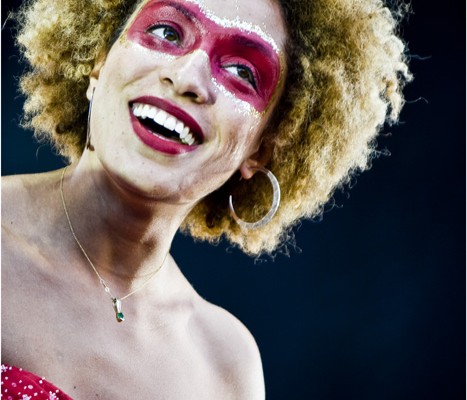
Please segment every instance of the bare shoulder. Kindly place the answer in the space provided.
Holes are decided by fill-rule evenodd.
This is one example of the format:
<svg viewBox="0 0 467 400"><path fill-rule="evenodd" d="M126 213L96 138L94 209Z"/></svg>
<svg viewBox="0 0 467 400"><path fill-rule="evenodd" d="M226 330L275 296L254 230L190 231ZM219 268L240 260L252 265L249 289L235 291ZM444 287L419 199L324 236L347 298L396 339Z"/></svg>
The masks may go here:
<svg viewBox="0 0 467 400"><path fill-rule="evenodd" d="M207 353L211 363L216 366L220 378L228 387L233 399L264 399L265 395L263 371L259 349L252 335L242 322L224 309L202 300L202 304L193 321L198 340Z"/></svg>
<svg viewBox="0 0 467 400"><path fill-rule="evenodd" d="M13 220L16 220L15 215L21 215L23 208L27 207L30 197L30 188L34 186L35 175L13 175L11 176L5 176L1 178L2 212L2 226L5 227L9 225Z"/></svg>
<svg viewBox="0 0 467 400"><path fill-rule="evenodd" d="M27 174L4 176L1 177L2 187L2 201L4 200L4 196L6 196L6 200L10 200L11 196L20 195L25 195L36 188L42 188L52 182L57 182L57 178L61 174L60 170L55 170L55 171L33 174Z"/></svg>
<svg viewBox="0 0 467 400"><path fill-rule="evenodd" d="M20 228L27 212L30 195L28 187L30 186L32 177L28 175L15 175L11 176L1 177L2 184L1 189L2 205L1 209L2 233L2 240L4 244L12 236L19 233L21 229Z"/></svg>
<svg viewBox="0 0 467 400"><path fill-rule="evenodd" d="M31 179L29 175L12 175L10 176L3 176L1 179L2 208L2 212L11 210L11 206L15 205L15 198L17 200L22 197L27 193L27 189L26 189L28 181Z"/></svg>
<svg viewBox="0 0 467 400"><path fill-rule="evenodd" d="M51 188L57 181L58 171L53 171L48 173L6 176L1 178L2 184L1 190L2 200L2 229L15 224L20 224L22 220L26 219L29 225L31 222L31 215L38 212L45 201L46 203L51 192Z"/></svg>
<svg viewBox="0 0 467 400"><path fill-rule="evenodd" d="M18 175L2 177L2 183L1 196L2 200L1 209L2 237L2 267L7 268L11 261L11 265L18 265L17 259L26 257L35 245L44 240L46 227L53 223L51 202L51 198L55 193L51 190L57 179L57 171L48 173L25 175Z"/></svg>

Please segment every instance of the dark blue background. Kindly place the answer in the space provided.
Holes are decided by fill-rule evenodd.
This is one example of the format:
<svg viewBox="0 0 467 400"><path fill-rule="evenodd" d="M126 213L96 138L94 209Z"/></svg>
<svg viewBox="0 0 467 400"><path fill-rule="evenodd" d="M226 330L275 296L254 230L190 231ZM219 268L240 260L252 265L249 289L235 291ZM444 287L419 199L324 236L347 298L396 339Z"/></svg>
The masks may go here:
<svg viewBox="0 0 467 400"><path fill-rule="evenodd" d="M390 150L391 156L375 160L373 168L356 179L358 184L335 197L340 207L326 213L322 222L305 221L295 232L298 245L303 251L292 251L289 257L278 255L275 261L256 262L225 244L214 247L178 235L172 248L174 257L196 289L207 299L226 308L241 319L253 333L262 352L268 397L272 399L465 399L465 44L465 3L461 1L442 2L414 0L414 13L403 26L403 33L409 44L411 54L428 58L424 60L413 57L410 65L416 79L405 91L408 102L403 112L400 125L386 130L393 135L381 137L378 147ZM30 133L17 128L23 98L17 94L18 56L11 50L11 28L14 24L8 22L2 33L2 175L40 171L62 166L60 160L51 156L50 148L33 143ZM14 8L16 1L2 2L3 20L7 9Z"/></svg>

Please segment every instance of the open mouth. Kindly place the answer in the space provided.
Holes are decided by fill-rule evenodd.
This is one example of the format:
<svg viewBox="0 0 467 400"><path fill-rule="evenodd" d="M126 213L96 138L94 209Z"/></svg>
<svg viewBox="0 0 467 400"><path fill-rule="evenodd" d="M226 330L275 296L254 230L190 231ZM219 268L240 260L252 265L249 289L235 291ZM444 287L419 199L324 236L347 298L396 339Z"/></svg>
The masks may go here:
<svg viewBox="0 0 467 400"><path fill-rule="evenodd" d="M131 106L133 114L144 127L152 133L163 137L169 140L189 146L201 145L202 141L198 134L182 121L167 112L152 105L135 102Z"/></svg>

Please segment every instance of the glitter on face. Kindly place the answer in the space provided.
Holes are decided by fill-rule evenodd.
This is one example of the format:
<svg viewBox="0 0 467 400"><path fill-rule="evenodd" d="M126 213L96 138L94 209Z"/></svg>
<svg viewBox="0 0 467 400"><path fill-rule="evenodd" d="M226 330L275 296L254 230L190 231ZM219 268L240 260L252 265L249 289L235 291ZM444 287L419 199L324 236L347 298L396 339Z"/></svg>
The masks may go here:
<svg viewBox="0 0 467 400"><path fill-rule="evenodd" d="M215 15L212 11L207 9L202 3L197 0L185 0L197 5L203 12L208 19L220 26L226 28L236 28L249 33L254 33L264 40L266 42L271 45L275 52L278 54L281 52L278 46L271 36L269 35L258 26L244 21L241 21L238 16L234 19L229 19L221 18ZM236 1L236 7L238 10L238 4Z"/></svg>
<svg viewBox="0 0 467 400"><path fill-rule="evenodd" d="M212 76L212 81L217 90L223 94L233 102L236 106L237 111L240 111L242 115L247 116L253 116L259 118L261 114L252 107L249 103L238 98L232 93L229 91Z"/></svg>

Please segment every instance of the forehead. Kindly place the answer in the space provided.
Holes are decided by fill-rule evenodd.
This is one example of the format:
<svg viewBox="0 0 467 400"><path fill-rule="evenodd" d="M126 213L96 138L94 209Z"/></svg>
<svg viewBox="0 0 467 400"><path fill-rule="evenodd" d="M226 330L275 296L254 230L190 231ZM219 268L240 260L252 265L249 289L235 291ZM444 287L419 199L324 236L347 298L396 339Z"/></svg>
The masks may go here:
<svg viewBox="0 0 467 400"><path fill-rule="evenodd" d="M143 0L138 7L127 23L127 28L141 13L145 13L159 3L166 3L194 14L201 19L206 19L227 30L230 28L238 29L247 33L254 33L259 37L266 42L278 53L283 51L286 38L285 29L279 4L272 0Z"/></svg>

